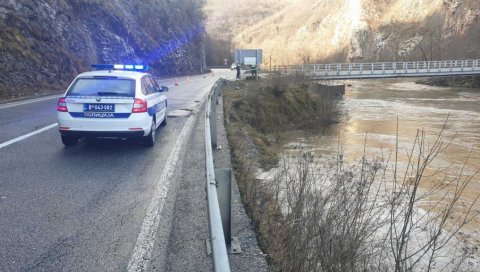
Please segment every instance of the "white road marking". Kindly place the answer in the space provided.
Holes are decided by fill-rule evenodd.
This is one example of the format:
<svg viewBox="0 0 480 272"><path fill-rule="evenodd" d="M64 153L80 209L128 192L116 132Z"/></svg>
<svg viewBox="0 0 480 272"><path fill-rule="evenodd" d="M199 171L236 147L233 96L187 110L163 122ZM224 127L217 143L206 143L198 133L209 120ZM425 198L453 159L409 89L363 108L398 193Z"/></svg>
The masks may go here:
<svg viewBox="0 0 480 272"><path fill-rule="evenodd" d="M59 98L63 95L53 95L55 96L50 96L41 98L31 99L23 101L7 103L5 104L0 104L0 109L3 109L18 106L33 103L48 100L58 98Z"/></svg>
<svg viewBox="0 0 480 272"><path fill-rule="evenodd" d="M25 139L40 133L44 131L48 130L52 128L57 127L57 123L53 123L53 124L47 126L29 133L18 137L8 141L0 144L0 149Z"/></svg>
<svg viewBox="0 0 480 272"><path fill-rule="evenodd" d="M187 120L168 158L165 166L157 183L155 191L150 203L136 242L135 247L128 265L127 272L134 272L143 271L147 268L154 244L160 220L160 214L162 210L171 184L171 180L174 173L176 164L179 159L181 150L186 143L186 139L190 135L194 125L195 115L191 115Z"/></svg>

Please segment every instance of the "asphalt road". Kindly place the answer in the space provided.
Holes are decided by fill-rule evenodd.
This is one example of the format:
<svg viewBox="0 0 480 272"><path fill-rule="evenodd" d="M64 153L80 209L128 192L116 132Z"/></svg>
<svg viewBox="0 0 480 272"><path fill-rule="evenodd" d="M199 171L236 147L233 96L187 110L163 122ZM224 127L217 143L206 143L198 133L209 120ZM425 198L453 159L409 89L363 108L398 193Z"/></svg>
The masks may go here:
<svg viewBox="0 0 480 272"><path fill-rule="evenodd" d="M178 79L180 86L174 86L175 78L158 82L171 87L168 95L168 126L159 129L155 148L146 148L137 140L81 140L78 145L66 148L62 144L56 126L56 108L57 96L0 105L0 271L133 271L139 267L135 265L136 260L144 261L152 255L158 265L158 259L169 259L149 251L169 242L168 230L164 236L158 233L172 216L163 217L162 209L169 206L169 195L176 194L168 187L176 182L175 175L168 174L189 156L189 150L181 152L186 147L187 134L194 130L193 113L200 107L204 97L218 77L231 77L232 71L217 71L215 76L196 76ZM33 132L39 133L25 138L17 138ZM152 207L157 214L152 218Z"/></svg>

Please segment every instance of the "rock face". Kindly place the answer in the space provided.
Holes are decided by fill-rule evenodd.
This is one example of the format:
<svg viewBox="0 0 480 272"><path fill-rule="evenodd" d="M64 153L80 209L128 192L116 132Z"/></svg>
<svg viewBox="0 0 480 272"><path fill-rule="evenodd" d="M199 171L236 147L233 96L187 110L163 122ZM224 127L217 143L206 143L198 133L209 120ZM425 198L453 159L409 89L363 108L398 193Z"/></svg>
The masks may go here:
<svg viewBox="0 0 480 272"><path fill-rule="evenodd" d="M63 88L79 73L90 69L91 63L119 63L123 62L149 64L152 68L152 73L160 76L199 72L205 69L203 14L201 10L201 1L195 0L110 0L9 0L0 2L0 99L29 94L53 88Z"/></svg>

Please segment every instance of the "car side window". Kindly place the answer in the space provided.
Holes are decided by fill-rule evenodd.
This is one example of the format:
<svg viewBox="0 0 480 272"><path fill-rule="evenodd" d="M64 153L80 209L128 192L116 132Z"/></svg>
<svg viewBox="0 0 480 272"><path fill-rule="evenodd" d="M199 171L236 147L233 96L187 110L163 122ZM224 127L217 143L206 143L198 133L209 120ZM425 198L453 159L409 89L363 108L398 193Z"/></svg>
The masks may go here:
<svg viewBox="0 0 480 272"><path fill-rule="evenodd" d="M147 95L148 95L148 91L146 82L145 78L142 78L141 85L141 90L142 94Z"/></svg>
<svg viewBox="0 0 480 272"><path fill-rule="evenodd" d="M149 95L154 93L155 91L153 86L152 85L151 81L150 81L148 76L146 76L142 78L142 86L143 84L145 85L145 89L146 91L145 95Z"/></svg>
<svg viewBox="0 0 480 272"><path fill-rule="evenodd" d="M149 76L150 79L152 83L153 89L154 87L155 92L160 92L161 90L155 79L151 76Z"/></svg>

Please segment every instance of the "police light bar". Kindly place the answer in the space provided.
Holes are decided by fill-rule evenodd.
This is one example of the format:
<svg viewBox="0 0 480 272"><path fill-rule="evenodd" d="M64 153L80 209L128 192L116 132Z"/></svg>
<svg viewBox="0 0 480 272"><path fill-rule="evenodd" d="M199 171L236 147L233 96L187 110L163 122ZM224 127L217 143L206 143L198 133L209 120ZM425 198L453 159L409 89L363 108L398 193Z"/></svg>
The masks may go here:
<svg viewBox="0 0 480 272"><path fill-rule="evenodd" d="M145 71L149 70L149 66L145 65L141 65L123 64L91 64L92 68L96 70L117 70L136 71Z"/></svg>

